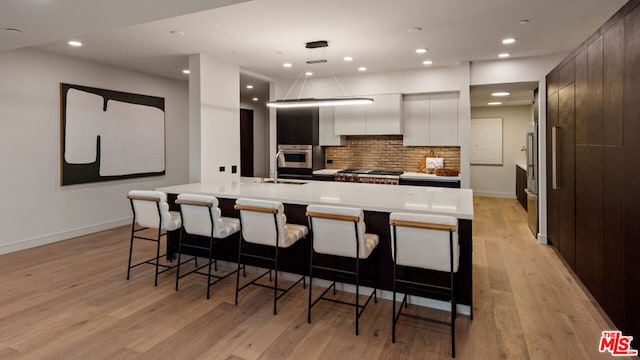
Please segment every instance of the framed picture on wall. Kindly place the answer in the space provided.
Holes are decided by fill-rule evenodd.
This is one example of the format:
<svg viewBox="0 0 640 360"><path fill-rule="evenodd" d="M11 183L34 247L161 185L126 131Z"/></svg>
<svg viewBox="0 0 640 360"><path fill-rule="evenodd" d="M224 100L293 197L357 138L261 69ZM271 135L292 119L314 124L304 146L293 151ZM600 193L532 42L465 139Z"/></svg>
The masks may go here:
<svg viewBox="0 0 640 360"><path fill-rule="evenodd" d="M470 165L503 165L503 118L479 118L477 119L471 119L471 138Z"/></svg>
<svg viewBox="0 0 640 360"><path fill-rule="evenodd" d="M61 185L68 185L149 176L165 175L165 119L164 98L103 89L69 84L61 83Z"/></svg>

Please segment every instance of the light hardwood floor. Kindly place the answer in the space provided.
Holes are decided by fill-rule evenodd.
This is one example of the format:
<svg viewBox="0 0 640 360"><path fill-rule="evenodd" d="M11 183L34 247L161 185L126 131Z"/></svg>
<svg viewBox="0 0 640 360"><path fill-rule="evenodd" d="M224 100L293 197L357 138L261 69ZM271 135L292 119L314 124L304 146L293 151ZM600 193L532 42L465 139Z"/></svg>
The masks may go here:
<svg viewBox="0 0 640 360"><path fill-rule="evenodd" d="M130 281L125 280L129 238L127 226L36 248L0 256L0 359L386 359L449 359L449 328L404 317L399 327L397 344L391 345L391 301L383 300L369 306L361 318L360 336L354 335L353 309L324 301L314 308L312 325L306 323L306 292L299 286L280 301L278 316L272 316L272 292L252 286L241 293L239 306L233 305L234 277L213 286L211 300L205 300L205 277L191 276L182 280L179 292L174 291L175 271L160 275L158 288L154 287L152 266L134 270ZM524 211L514 199L475 198L474 245L474 321L460 315L457 320L457 359L572 359L611 358L598 352L600 332L611 327L551 247L538 244L527 228ZM446 314L412 305L411 311L439 316ZM152 248L142 244L134 252L152 254Z"/></svg>

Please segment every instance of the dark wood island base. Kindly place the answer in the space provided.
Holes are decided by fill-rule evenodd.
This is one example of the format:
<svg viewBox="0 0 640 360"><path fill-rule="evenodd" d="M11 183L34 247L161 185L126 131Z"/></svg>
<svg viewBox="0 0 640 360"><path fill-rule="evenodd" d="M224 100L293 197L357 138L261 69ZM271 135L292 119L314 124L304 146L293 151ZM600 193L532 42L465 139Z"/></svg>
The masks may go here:
<svg viewBox="0 0 640 360"><path fill-rule="evenodd" d="M378 235L380 240L378 247L368 259L361 262L361 271L364 279L364 285L375 286L379 289L391 291L393 286L393 263L391 255L391 237L388 212L364 211L367 231ZM473 317L472 270L472 220L459 219L458 224L460 251L460 261L459 270L455 277L456 300L458 304L469 306L469 316ZM305 239L299 241L282 255L279 266L282 271L297 274L309 275L309 261L311 249L310 235ZM400 268L400 275L412 281L426 281L447 286L449 281L448 273L411 268ZM220 242L214 250L214 259L237 263L239 234L235 234L226 241ZM305 214L306 205L284 203L288 223L308 225ZM352 270L353 260L335 256L319 255L315 262L319 265L325 265ZM221 211L223 216L239 218L239 212L234 209L235 199L218 198ZM177 252L178 238L178 231L169 232L167 239L167 257L172 260ZM398 291L439 300L444 300L434 295L422 293L416 289L398 287ZM255 259L246 259L248 265L269 268L271 264ZM273 249L252 244L251 252L266 254ZM168 197L171 210L178 210L175 200L178 195L169 193ZM316 271L313 276L333 281L333 274ZM208 256L205 252L197 253L190 251L190 255ZM195 235L190 241L206 241ZM339 278L340 282L352 283L347 279Z"/></svg>

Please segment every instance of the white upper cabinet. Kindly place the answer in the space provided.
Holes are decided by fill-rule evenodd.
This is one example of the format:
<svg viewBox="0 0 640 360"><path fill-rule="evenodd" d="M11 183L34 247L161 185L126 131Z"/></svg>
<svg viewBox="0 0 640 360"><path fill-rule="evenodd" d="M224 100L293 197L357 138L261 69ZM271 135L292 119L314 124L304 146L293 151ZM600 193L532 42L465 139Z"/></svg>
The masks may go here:
<svg viewBox="0 0 640 360"><path fill-rule="evenodd" d="M403 98L404 132L403 139L403 145L408 146L418 146L428 144L429 140L429 94L418 94L416 95L405 95Z"/></svg>
<svg viewBox="0 0 640 360"><path fill-rule="evenodd" d="M406 146L455 146L459 145L458 136L458 98L459 96L457 92L446 93L405 95L403 99L404 118L404 122L403 126L404 130L403 143Z"/></svg>
<svg viewBox="0 0 640 360"><path fill-rule="evenodd" d="M347 105L343 106L335 106L335 135L363 135L366 131L366 112L365 107L370 105Z"/></svg>
<svg viewBox="0 0 640 360"><path fill-rule="evenodd" d="M319 107L319 145L324 146L341 146L345 144L345 136L335 135L335 108L331 106L332 107Z"/></svg>
<svg viewBox="0 0 640 360"><path fill-rule="evenodd" d="M335 107L335 135L385 135L402 134L402 96L399 94L386 94L382 95L365 96L374 99L374 104L362 105L339 106Z"/></svg>
<svg viewBox="0 0 640 360"><path fill-rule="evenodd" d="M401 94L387 94L385 95L376 95L371 97L375 100L373 104L366 105L366 135L393 135L402 134L402 98Z"/></svg>
<svg viewBox="0 0 640 360"><path fill-rule="evenodd" d="M429 145L436 146L459 145L458 136L458 93L443 93L439 94L431 94L429 104Z"/></svg>

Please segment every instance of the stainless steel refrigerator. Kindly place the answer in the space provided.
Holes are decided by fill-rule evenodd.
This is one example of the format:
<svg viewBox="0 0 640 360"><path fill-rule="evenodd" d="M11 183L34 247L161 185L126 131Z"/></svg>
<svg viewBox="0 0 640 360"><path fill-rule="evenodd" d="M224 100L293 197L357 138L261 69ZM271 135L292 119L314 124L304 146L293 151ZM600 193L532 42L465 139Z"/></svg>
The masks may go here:
<svg viewBox="0 0 640 360"><path fill-rule="evenodd" d="M533 234L537 237L538 229L538 148L538 117L539 113L538 106L538 88L534 92L534 98L533 103L534 109L533 114L533 118L530 124L530 130L527 134L526 145L527 179L527 187L525 190L527 198L528 225Z"/></svg>

